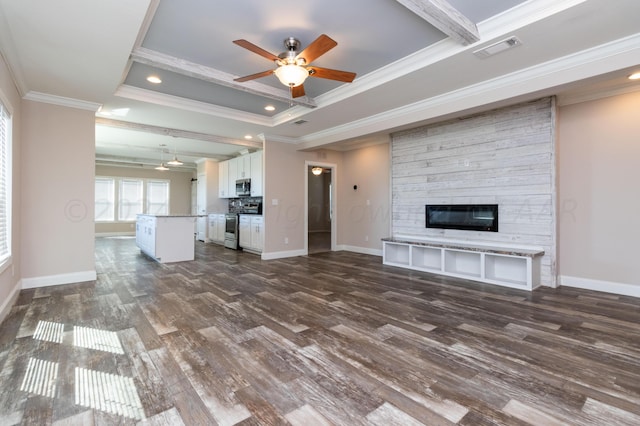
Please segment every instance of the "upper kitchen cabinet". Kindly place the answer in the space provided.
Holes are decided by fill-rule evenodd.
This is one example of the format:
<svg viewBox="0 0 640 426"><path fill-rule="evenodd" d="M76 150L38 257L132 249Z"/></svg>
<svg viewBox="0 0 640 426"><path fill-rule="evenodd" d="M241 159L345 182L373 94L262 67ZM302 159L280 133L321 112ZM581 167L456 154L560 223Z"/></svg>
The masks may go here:
<svg viewBox="0 0 640 426"><path fill-rule="evenodd" d="M219 168L218 171L219 175L219 179L218 183L219 195L218 193L219 198L230 198L229 187L229 166L228 161L223 161L218 164ZM234 190L235 192L235 185Z"/></svg>
<svg viewBox="0 0 640 426"><path fill-rule="evenodd" d="M251 196L263 196L263 170L262 161L263 155L261 150L253 153L244 155L219 163L219 198L233 198L237 197L235 186L236 180L243 179L251 179Z"/></svg>
<svg viewBox="0 0 640 426"><path fill-rule="evenodd" d="M251 180L251 196L256 197L263 196L263 151L258 151L253 153L248 156L250 160L250 174L249 176Z"/></svg>

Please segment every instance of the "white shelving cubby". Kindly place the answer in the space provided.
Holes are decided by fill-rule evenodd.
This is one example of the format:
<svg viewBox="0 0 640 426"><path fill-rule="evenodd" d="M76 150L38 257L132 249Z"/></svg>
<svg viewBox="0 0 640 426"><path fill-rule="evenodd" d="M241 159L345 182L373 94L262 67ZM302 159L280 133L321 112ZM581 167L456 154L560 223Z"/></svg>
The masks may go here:
<svg viewBox="0 0 640 426"><path fill-rule="evenodd" d="M468 279L493 284L528 290L532 290L540 285L540 260L544 253L544 249L537 247L516 247L489 245L456 241L415 239L403 237L383 238L383 264Z"/></svg>

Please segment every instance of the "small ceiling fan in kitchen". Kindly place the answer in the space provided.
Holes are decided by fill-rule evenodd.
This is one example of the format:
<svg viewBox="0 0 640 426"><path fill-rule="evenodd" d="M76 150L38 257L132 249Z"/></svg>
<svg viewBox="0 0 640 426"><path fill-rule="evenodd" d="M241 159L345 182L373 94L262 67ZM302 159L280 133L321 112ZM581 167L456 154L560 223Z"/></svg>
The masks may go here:
<svg viewBox="0 0 640 426"><path fill-rule="evenodd" d="M300 51L300 42L295 37L290 37L284 40L286 51L277 56L265 50L246 40L240 39L232 42L276 63L277 68L233 79L238 82L245 82L275 74L281 83L289 87L293 98L305 96L304 82L308 76L346 82L352 82L356 76L355 73L318 67L310 63L336 46L337 42L326 35L322 34L304 49Z"/></svg>

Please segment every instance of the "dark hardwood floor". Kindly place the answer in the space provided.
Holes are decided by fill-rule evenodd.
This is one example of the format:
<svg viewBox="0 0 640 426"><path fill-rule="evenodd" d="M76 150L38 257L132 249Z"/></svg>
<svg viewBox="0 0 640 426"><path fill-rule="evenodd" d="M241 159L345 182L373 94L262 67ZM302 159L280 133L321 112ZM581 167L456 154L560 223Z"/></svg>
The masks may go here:
<svg viewBox="0 0 640 426"><path fill-rule="evenodd" d="M140 254L132 238L103 238L96 240L97 281L22 291L16 304L0 328L0 424L67 425L71 424L246 425L419 425L526 425L640 425L640 299L573 289L539 289L531 293L383 266L379 257L341 252L262 262L258 256L198 242L195 262L161 265Z"/></svg>

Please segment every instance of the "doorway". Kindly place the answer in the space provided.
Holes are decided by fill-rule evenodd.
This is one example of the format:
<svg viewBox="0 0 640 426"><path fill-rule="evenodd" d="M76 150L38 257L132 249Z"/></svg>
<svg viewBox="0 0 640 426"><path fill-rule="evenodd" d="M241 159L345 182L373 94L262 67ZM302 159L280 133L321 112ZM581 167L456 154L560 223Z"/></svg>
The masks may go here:
<svg viewBox="0 0 640 426"><path fill-rule="evenodd" d="M326 252L335 250L335 219L334 215L335 209L334 184L335 178L335 165L331 164L317 163L308 163L306 166L307 196L306 210L307 238L307 253L312 254Z"/></svg>

